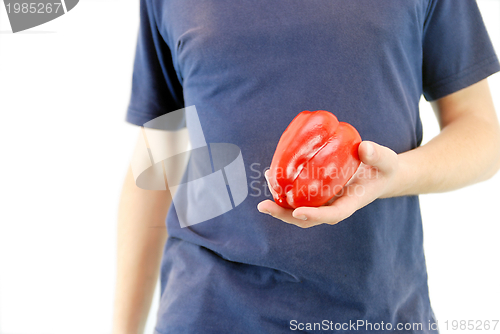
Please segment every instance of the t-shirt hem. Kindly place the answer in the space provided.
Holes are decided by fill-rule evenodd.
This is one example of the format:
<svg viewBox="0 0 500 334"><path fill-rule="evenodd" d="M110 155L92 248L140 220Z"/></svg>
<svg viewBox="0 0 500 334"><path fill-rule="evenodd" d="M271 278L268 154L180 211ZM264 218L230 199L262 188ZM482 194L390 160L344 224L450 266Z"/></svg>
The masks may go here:
<svg viewBox="0 0 500 334"><path fill-rule="evenodd" d="M457 74L442 80L424 89L424 96L427 101L433 101L458 91L478 82L499 71L500 71L500 64L496 55L494 55L476 64Z"/></svg>

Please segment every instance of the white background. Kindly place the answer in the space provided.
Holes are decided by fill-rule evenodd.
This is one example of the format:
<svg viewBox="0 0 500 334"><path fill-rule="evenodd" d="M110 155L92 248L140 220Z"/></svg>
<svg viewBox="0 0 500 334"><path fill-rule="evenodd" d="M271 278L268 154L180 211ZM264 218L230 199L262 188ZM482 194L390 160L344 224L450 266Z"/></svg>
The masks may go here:
<svg viewBox="0 0 500 334"><path fill-rule="evenodd" d="M1 147L0 182L0 334L25 334L110 333L115 272L116 218L119 192L137 134L137 127L125 123L124 118L130 92L132 68L138 25L138 0L102 1L82 0L74 9L58 19L27 31L11 34L4 6L0 8L0 143ZM445 320L500 320L499 224L500 174L490 181L450 193L421 196L431 301L443 333L458 333L443 329ZM491 37L500 54L500 0L478 0ZM421 107L425 143L440 130L429 105L423 101ZM500 74L489 78L497 110L500 111ZM157 305L155 301L145 333L152 333ZM500 324L495 332L500 334Z"/></svg>

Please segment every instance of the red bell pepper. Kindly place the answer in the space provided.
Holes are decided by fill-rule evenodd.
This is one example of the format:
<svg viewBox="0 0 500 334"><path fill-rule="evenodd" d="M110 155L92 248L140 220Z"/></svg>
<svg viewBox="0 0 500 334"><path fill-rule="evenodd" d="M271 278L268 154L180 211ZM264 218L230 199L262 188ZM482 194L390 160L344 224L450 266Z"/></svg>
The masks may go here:
<svg viewBox="0 0 500 334"><path fill-rule="evenodd" d="M347 123L338 121L332 113L322 110L316 111L304 111L298 114L292 121L281 136L272 160L268 176L271 192L276 203L285 208L295 208L303 206L317 207L325 204L332 198L341 191L343 187L355 173L361 162L358 155L358 147L361 142L361 137L355 128Z"/></svg>

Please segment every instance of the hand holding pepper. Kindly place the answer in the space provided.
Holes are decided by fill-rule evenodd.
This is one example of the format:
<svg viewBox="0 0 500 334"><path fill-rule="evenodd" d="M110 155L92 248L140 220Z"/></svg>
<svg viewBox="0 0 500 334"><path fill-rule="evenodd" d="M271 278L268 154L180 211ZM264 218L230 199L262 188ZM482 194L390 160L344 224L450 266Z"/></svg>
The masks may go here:
<svg viewBox="0 0 500 334"><path fill-rule="evenodd" d="M259 203L258 210L271 215L288 223L305 228L321 224L335 224L348 217L374 200L385 195L398 168L398 155L388 148L366 141L361 143L356 130L347 123L338 122L332 114L322 111L320 112L303 112L294 119L281 138L271 165L271 170L266 172L266 179L276 202L268 200ZM318 193L317 188L314 195L310 196L311 184L320 183L327 182L326 186L341 187L334 191ZM336 169L353 169L350 174L336 177L336 181L327 177L325 170L330 173ZM299 195L305 181L307 184L306 195ZM315 169L321 171L312 179L310 178ZM356 172L344 188L340 189L357 169ZM307 172L306 178L298 176Z"/></svg>

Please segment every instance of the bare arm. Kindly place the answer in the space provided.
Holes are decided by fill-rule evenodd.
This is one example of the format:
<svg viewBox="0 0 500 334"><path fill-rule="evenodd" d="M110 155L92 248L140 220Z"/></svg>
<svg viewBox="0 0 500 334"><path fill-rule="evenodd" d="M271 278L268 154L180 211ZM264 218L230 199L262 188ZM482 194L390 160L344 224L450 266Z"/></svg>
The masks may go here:
<svg viewBox="0 0 500 334"><path fill-rule="evenodd" d="M399 171L395 183L400 187L393 187L386 197L401 195L449 191L489 179L497 172L500 166L500 129L487 81L483 80L473 85L432 103L441 128L441 133L425 145L399 155Z"/></svg>
<svg viewBox="0 0 500 334"><path fill-rule="evenodd" d="M167 237L167 232L164 223L171 200L169 191L157 191L140 189L136 185L130 168L129 167L124 183L119 206L117 234L117 271L113 323L113 334L134 334L143 333L158 278L163 246Z"/></svg>
<svg viewBox="0 0 500 334"><path fill-rule="evenodd" d="M147 320L154 292L158 278L163 249L167 236L165 221L172 199L169 190L147 190L139 188L136 184L134 166L143 166L151 163L148 154L141 154L141 149L150 148L150 144L156 148L160 147L164 156L172 156L187 149L189 142L186 129L173 132L141 128L132 161L125 178L119 204L117 235L117 271L112 334L142 334ZM183 163L169 164L169 175L175 179L180 178L186 167ZM168 189L168 184L163 171L156 170L161 174L156 179L165 181L164 187Z"/></svg>
<svg viewBox="0 0 500 334"><path fill-rule="evenodd" d="M293 210L283 209L269 199L258 204L259 211L269 214L288 223L305 228L325 223L335 224L345 219L361 208L378 198L383 198L454 190L475 183L483 181L493 176L500 169L500 128L486 78L471 86L449 95L433 103L441 128L440 134L424 145L398 155L390 149L372 142L364 141L359 146L359 154L362 164L347 186L345 192L330 205L317 208L302 207Z"/></svg>

